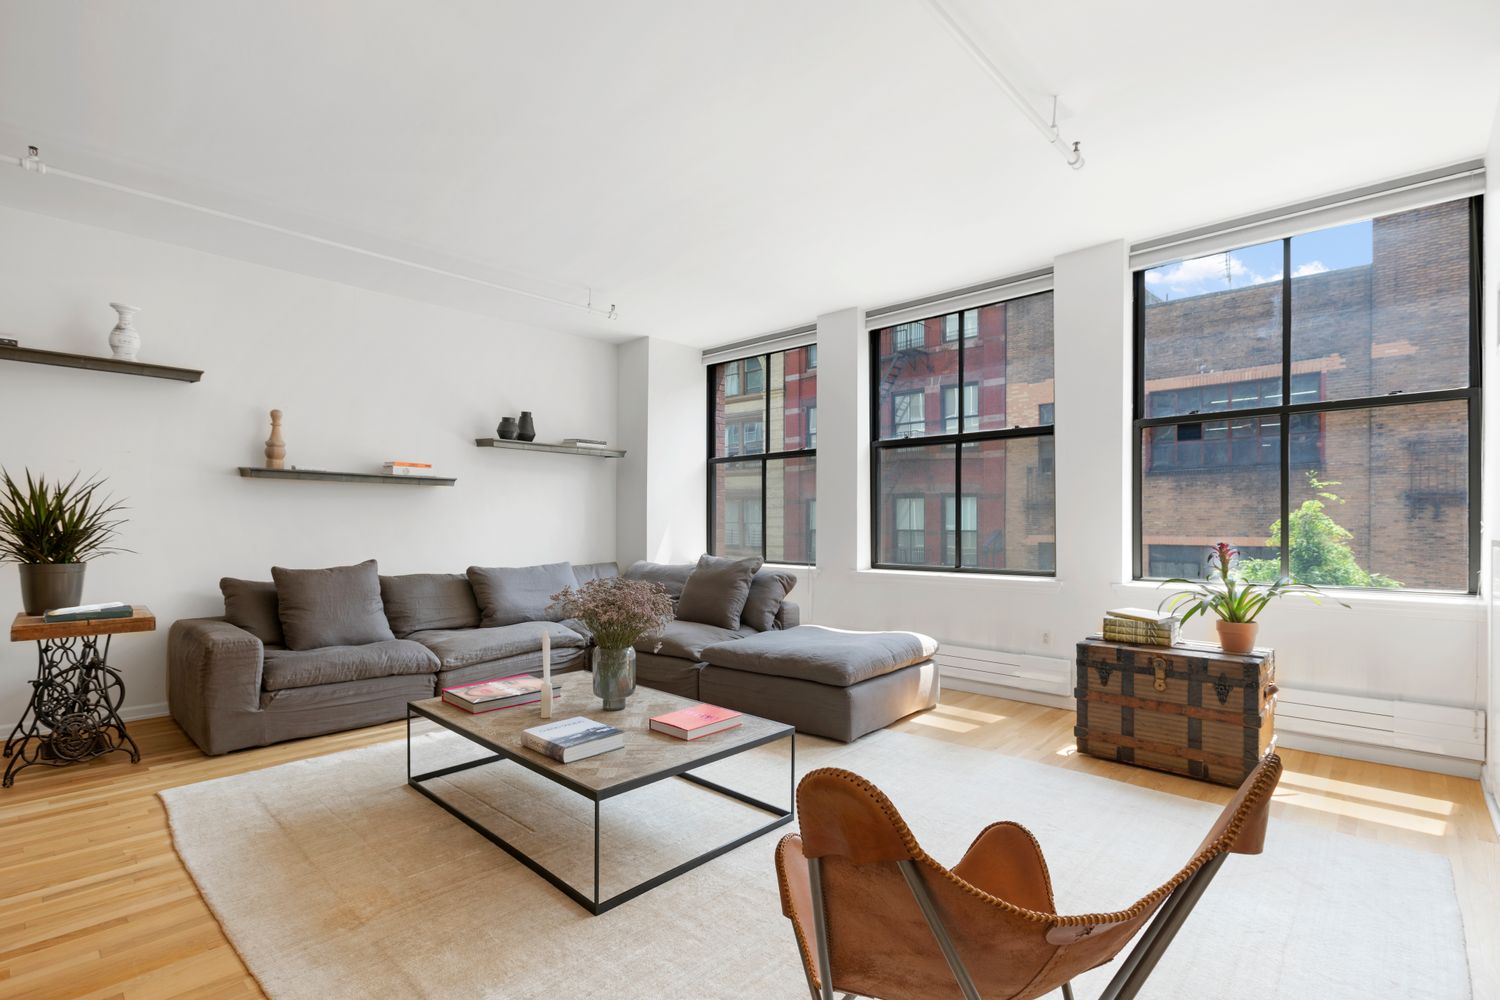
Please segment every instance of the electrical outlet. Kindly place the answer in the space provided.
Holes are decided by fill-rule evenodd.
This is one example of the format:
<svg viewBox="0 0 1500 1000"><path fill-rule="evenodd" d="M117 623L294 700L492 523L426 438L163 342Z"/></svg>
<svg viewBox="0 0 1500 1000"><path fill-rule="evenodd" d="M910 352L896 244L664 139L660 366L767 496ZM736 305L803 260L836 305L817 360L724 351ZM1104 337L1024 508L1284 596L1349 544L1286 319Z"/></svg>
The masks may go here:
<svg viewBox="0 0 1500 1000"><path fill-rule="evenodd" d="M1052 640L1051 633L1044 631L1041 636L1041 641L1044 646L1050 646Z"/></svg>

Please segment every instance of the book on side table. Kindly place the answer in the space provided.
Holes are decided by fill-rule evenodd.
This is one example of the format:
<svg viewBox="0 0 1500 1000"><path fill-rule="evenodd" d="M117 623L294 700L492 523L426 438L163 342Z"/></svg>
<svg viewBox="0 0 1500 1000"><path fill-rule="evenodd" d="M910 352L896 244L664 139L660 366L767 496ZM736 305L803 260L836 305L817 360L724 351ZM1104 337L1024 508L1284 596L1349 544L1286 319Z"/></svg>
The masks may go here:
<svg viewBox="0 0 1500 1000"><path fill-rule="evenodd" d="M617 728L581 716L566 719L527 729L522 732L522 745L562 763L570 763L607 752L624 748L624 733Z"/></svg>
<svg viewBox="0 0 1500 1000"><path fill-rule="evenodd" d="M43 622L52 623L122 618L130 618L133 613L133 606L119 602L100 603L55 609L44 611Z"/></svg>
<svg viewBox="0 0 1500 1000"><path fill-rule="evenodd" d="M683 740L693 740L740 726L741 713L707 704L700 704L692 707L652 717L649 721L649 729Z"/></svg>
<svg viewBox="0 0 1500 1000"><path fill-rule="evenodd" d="M540 678L524 674L449 687L442 690L442 698L444 702L473 713L483 712L516 706L540 703L542 682ZM560 684L554 682L552 686L553 698L560 698Z"/></svg>

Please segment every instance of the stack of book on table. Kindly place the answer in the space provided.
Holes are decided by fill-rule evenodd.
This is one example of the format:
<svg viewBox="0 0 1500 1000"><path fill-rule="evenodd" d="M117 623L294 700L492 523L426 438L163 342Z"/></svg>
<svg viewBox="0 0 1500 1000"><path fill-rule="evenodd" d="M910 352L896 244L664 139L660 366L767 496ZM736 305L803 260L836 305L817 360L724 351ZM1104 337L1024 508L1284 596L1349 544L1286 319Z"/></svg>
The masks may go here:
<svg viewBox="0 0 1500 1000"><path fill-rule="evenodd" d="M1123 608L1107 611L1102 628L1103 638L1108 641L1159 646L1172 646L1181 642L1181 619L1174 614L1137 608Z"/></svg>
<svg viewBox="0 0 1500 1000"><path fill-rule="evenodd" d="M44 622L51 623L107 619L130 618L133 613L133 606L119 602L108 602L47 610L43 616Z"/></svg>
<svg viewBox="0 0 1500 1000"><path fill-rule="evenodd" d="M574 717L523 730L521 745L563 763L569 763L623 748L623 732L617 728L583 717Z"/></svg>
<svg viewBox="0 0 1500 1000"><path fill-rule="evenodd" d="M472 713L485 712L514 706L541 703L541 679L531 675L516 675L446 688L442 689L442 701ZM560 697L560 684L553 682L552 689L554 699Z"/></svg>
<svg viewBox="0 0 1500 1000"><path fill-rule="evenodd" d="M408 476L433 476L433 466L429 463L398 461L388 461L383 464L383 470L387 475Z"/></svg>
<svg viewBox="0 0 1500 1000"><path fill-rule="evenodd" d="M740 726L742 713L706 704L700 704L692 707L653 717L649 721L649 729L684 740L696 739Z"/></svg>

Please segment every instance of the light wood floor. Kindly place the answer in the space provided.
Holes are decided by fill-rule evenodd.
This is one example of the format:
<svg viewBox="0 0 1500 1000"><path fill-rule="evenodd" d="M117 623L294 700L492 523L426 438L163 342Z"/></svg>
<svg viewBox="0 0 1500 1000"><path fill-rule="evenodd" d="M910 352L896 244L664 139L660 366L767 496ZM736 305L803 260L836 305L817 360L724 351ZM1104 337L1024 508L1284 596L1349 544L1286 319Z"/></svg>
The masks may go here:
<svg viewBox="0 0 1500 1000"><path fill-rule="evenodd" d="M401 737L402 723L213 758L202 756L170 720L157 718L130 726L144 757L133 767L123 755L65 769L32 768L0 794L0 998L84 997L93 998L254 997L263 995L223 935L173 850L158 790ZM1475 781L1288 750L1274 820L1308 823L1449 856L1455 872L1477 998L1500 997L1500 848ZM898 728L1204 800L1223 802L1229 793L1213 786L1079 756L1072 751L1072 713L970 694L949 693L935 711L907 720Z"/></svg>

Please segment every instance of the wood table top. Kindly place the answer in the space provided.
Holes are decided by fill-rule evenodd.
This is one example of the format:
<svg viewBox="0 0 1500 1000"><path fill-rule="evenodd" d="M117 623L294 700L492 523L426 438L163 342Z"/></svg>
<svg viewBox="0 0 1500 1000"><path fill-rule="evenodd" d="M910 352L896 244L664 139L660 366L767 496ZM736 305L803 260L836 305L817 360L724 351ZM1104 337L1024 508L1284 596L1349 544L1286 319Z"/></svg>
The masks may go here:
<svg viewBox="0 0 1500 1000"><path fill-rule="evenodd" d="M129 617L60 622L45 622L43 616L20 613L16 615L11 628L10 639L14 642L67 638L94 635L104 635L155 631L156 621L154 614L145 605L134 605Z"/></svg>
<svg viewBox="0 0 1500 1000"><path fill-rule="evenodd" d="M650 730L649 718L703 703L646 687L638 687L622 711L603 711L600 699L592 693L592 674L581 671L554 676L554 682L561 685L560 697L554 700L551 720L540 719L539 705L534 704L473 714L435 698L410 703L412 708L481 744L525 760L534 771L549 772L552 779L586 793L612 794L622 788L649 782L661 774L691 768L791 733L793 726L742 713L740 726L689 741ZM564 764L520 745L522 730L581 715L621 730L625 736L623 749Z"/></svg>

